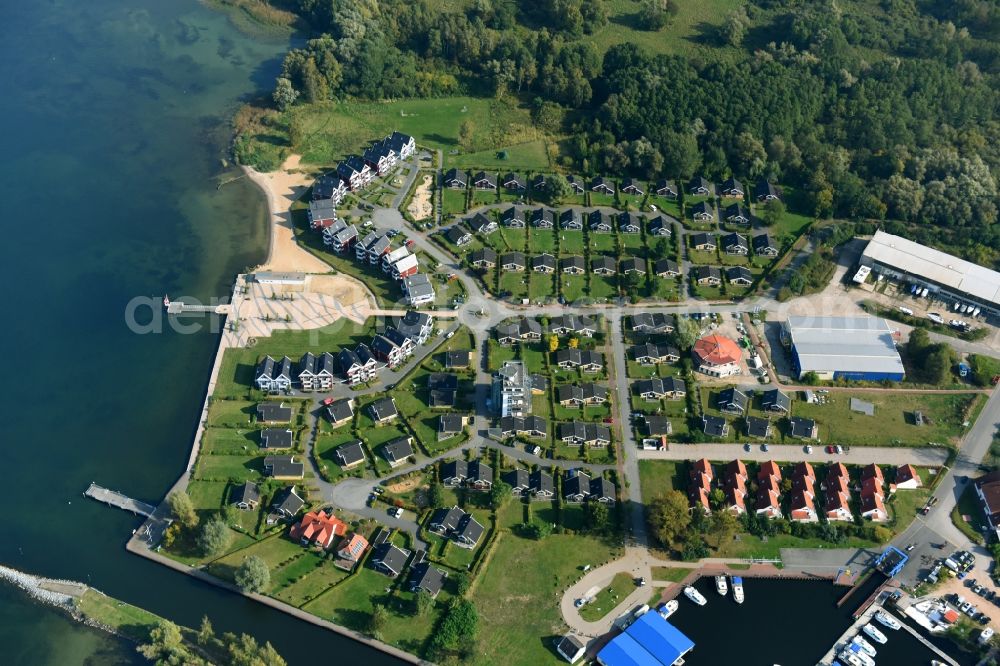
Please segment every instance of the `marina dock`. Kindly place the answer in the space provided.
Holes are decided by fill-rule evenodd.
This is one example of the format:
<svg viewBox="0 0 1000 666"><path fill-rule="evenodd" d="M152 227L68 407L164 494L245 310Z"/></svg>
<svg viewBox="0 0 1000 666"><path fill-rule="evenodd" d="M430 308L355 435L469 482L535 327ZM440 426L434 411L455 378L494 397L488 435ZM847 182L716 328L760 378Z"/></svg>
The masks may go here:
<svg viewBox="0 0 1000 666"><path fill-rule="evenodd" d="M119 508L148 518L154 513L155 507L151 505L131 498L117 491L110 490L102 487L92 482L83 495L95 500L113 507Z"/></svg>

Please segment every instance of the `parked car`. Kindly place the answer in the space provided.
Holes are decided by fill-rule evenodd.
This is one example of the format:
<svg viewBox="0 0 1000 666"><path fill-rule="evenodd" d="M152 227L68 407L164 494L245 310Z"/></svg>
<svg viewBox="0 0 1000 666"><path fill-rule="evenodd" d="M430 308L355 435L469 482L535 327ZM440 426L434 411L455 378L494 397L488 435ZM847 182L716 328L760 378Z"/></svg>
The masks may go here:
<svg viewBox="0 0 1000 666"><path fill-rule="evenodd" d="M826 447L826 451L828 454L832 454L835 453L835 447L831 445Z"/></svg>
<svg viewBox="0 0 1000 666"><path fill-rule="evenodd" d="M811 454L812 452L812 446L807 444L806 446L805 444L804 450L806 454Z"/></svg>
<svg viewBox="0 0 1000 666"><path fill-rule="evenodd" d="M744 445L744 449L746 452L750 452L752 449L751 444L749 443L745 443Z"/></svg>

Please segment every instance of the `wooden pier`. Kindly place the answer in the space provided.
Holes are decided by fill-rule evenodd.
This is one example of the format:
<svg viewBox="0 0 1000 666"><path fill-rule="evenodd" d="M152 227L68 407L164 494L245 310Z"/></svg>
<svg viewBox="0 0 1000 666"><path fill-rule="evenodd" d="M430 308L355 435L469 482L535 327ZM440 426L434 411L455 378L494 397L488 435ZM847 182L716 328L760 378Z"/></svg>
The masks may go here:
<svg viewBox="0 0 1000 666"><path fill-rule="evenodd" d="M135 500L119 492L110 490L102 487L92 482L83 495L102 503L134 513L146 517L150 517L156 508L146 503Z"/></svg>
<svg viewBox="0 0 1000 666"><path fill-rule="evenodd" d="M211 313L223 315L230 314L230 304L208 305L192 305L177 301L171 301L165 306L168 314L205 313Z"/></svg>

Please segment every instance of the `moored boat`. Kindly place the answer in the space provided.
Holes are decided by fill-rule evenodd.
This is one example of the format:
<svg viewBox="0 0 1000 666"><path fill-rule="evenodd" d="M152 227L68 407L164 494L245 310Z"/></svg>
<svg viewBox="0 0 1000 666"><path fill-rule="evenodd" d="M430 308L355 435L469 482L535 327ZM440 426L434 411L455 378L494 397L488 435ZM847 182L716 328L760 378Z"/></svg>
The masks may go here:
<svg viewBox="0 0 1000 666"><path fill-rule="evenodd" d="M839 653L838 658L846 664L850 666L875 666L875 661L861 650L859 645L852 643Z"/></svg>
<svg viewBox="0 0 1000 666"><path fill-rule="evenodd" d="M693 602L700 606L706 605L707 601L703 595L698 590L691 586L686 586L683 591L686 597Z"/></svg>
<svg viewBox="0 0 1000 666"><path fill-rule="evenodd" d="M887 637L876 627L870 623L865 625L862 629L863 632L877 642L881 644L887 644Z"/></svg>
<svg viewBox="0 0 1000 666"><path fill-rule="evenodd" d="M728 592L728 586L725 575L719 575L715 577L716 587L717 591L721 596L725 596Z"/></svg>
<svg viewBox="0 0 1000 666"><path fill-rule="evenodd" d="M901 623L884 610L880 610L875 613L874 617L880 624L893 630L899 630L901 627Z"/></svg>
<svg viewBox="0 0 1000 666"><path fill-rule="evenodd" d="M677 600L673 599L662 604L658 607L657 611L664 619L668 619L673 613L677 611L679 604Z"/></svg>
<svg viewBox="0 0 1000 666"><path fill-rule="evenodd" d="M853 642L860 646L863 652L869 656L874 658L877 654L876 649L869 642L859 635L854 637Z"/></svg>
<svg viewBox="0 0 1000 666"><path fill-rule="evenodd" d="M739 604L743 603L745 598L743 586L741 577L733 576L732 581L733 596L735 601Z"/></svg>

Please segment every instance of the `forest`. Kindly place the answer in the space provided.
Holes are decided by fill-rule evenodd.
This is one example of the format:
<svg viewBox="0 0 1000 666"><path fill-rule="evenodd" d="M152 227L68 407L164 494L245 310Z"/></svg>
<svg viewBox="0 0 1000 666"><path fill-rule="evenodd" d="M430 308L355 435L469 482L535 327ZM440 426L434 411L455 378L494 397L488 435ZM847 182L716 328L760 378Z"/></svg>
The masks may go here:
<svg viewBox="0 0 1000 666"><path fill-rule="evenodd" d="M979 263L994 264L1000 256L997 175L1000 164L1000 4L989 0L759 0L729 3L732 9L718 24L701 30L695 50L666 47L655 53L628 41L605 45L594 37L608 32L617 0L468 0L444 7L434 0L272 0L301 17L315 37L287 54L272 99L278 111L320 100L378 100L465 94L512 101L529 107L537 126L560 140L562 166L582 173L642 177L768 177L798 192L806 212L822 217L892 221L916 230L923 241L950 246ZM632 29L670 36L671 22L690 0L642 0L627 18Z"/></svg>

